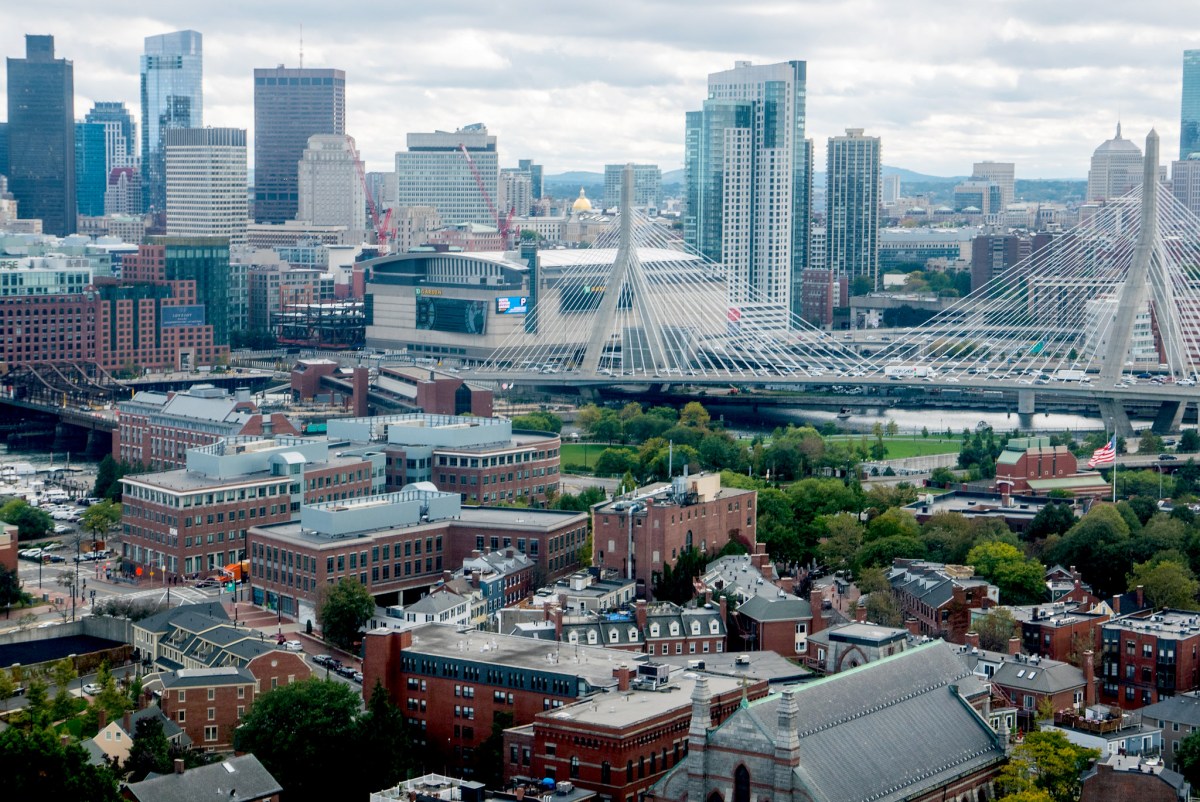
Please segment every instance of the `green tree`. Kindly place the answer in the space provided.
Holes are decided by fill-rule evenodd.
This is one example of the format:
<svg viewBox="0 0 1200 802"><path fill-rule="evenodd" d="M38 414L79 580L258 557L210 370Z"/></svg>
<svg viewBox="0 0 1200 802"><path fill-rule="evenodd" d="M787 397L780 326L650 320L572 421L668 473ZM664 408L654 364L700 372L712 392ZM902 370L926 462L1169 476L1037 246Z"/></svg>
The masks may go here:
<svg viewBox="0 0 1200 802"><path fill-rule="evenodd" d="M514 429L552 432L557 434L561 432L563 424L561 418L549 412L541 411L537 411L513 417L511 422Z"/></svg>
<svg viewBox="0 0 1200 802"><path fill-rule="evenodd" d="M979 635L981 648L992 651L1007 652L1008 644L1016 630L1016 622L1012 615L1006 608L996 607L986 615L975 620L972 629Z"/></svg>
<svg viewBox="0 0 1200 802"><path fill-rule="evenodd" d="M653 587L654 599L664 601L669 601L681 605L691 600L695 594L693 581L702 571L707 563L707 557L694 547L682 552L673 566L668 562L664 562L663 572L656 572Z"/></svg>
<svg viewBox="0 0 1200 802"><path fill-rule="evenodd" d="M92 495L98 498L108 498L111 489L119 483L118 464L111 454L105 454L98 465Z"/></svg>
<svg viewBox="0 0 1200 802"><path fill-rule="evenodd" d="M1064 534L1075 524L1077 520L1074 510L1069 504L1061 503L1050 503L1042 507L1034 517L1023 536L1027 539L1032 540L1042 539L1055 534Z"/></svg>
<svg viewBox="0 0 1200 802"><path fill-rule="evenodd" d="M700 428L707 427L711 419L710 414L700 402L692 401L685 404L679 415L679 421L682 425Z"/></svg>
<svg viewBox="0 0 1200 802"><path fill-rule="evenodd" d="M601 418L602 414L601 408L594 404L590 403L580 407L576 415L575 423L586 433L590 435L594 434L595 428Z"/></svg>
<svg viewBox="0 0 1200 802"><path fill-rule="evenodd" d="M1200 432L1196 429L1187 429L1182 432L1177 447L1178 452L1191 453L1200 451Z"/></svg>
<svg viewBox="0 0 1200 802"><path fill-rule="evenodd" d="M30 595L22 590L18 572L9 570L6 566L0 564L0 606L5 606L6 618L10 607L14 605L21 606L30 604Z"/></svg>
<svg viewBox="0 0 1200 802"><path fill-rule="evenodd" d="M106 499L88 507L80 519L80 526L86 531L90 532L94 539L99 539L113 527L121 522L122 510L121 504Z"/></svg>
<svg viewBox="0 0 1200 802"><path fill-rule="evenodd" d="M413 750L409 733L402 711L391 702L382 684L377 680L375 687L371 689L365 710L356 723L355 755L360 772L364 773L361 783L367 790L393 787L419 765Z"/></svg>
<svg viewBox="0 0 1200 802"><path fill-rule="evenodd" d="M946 488L958 481L956 474L948 468L943 466L940 466L933 469L930 475L929 482L930 486L940 488Z"/></svg>
<svg viewBox="0 0 1200 802"><path fill-rule="evenodd" d="M1139 454L1156 454L1162 451L1164 447L1163 438L1153 432L1150 428L1143 430L1140 436L1138 450Z"/></svg>
<svg viewBox="0 0 1200 802"><path fill-rule="evenodd" d="M891 536L873 540L865 544L856 557L856 567L858 571L869 566L890 567L896 558L923 558L925 554L925 548L923 543L919 538L907 536Z"/></svg>
<svg viewBox="0 0 1200 802"><path fill-rule="evenodd" d="M253 753L293 799L318 799L332 776L347 778L354 774L345 772L346 750L330 747L337 744L347 745L356 744L356 716L360 703L357 694L345 684L330 680L311 679L272 689L257 699L234 734L234 746L240 752ZM347 799L352 797L351 789L343 789Z"/></svg>
<svg viewBox="0 0 1200 802"><path fill-rule="evenodd" d="M1113 505L1101 504L1095 506L1066 533L1050 552L1048 561L1065 565L1074 565L1086 577L1099 597L1110 596L1124 587L1126 575L1131 567L1130 551L1131 541L1129 525Z"/></svg>
<svg viewBox="0 0 1200 802"><path fill-rule="evenodd" d="M31 506L22 499L12 499L0 507L0 520L18 527L18 540L25 540L43 537L53 529L54 521L45 511Z"/></svg>
<svg viewBox="0 0 1200 802"><path fill-rule="evenodd" d="M156 716L139 719L136 724L128 756L123 768L130 774L129 782L140 782L151 772L166 774L171 770L171 745L164 732L161 719Z"/></svg>
<svg viewBox="0 0 1200 802"><path fill-rule="evenodd" d="M318 593L316 616L323 635L327 641L344 649L351 649L358 638L362 627L371 617L375 608L374 600L367 588L356 579L343 577L335 584L322 586Z"/></svg>
<svg viewBox="0 0 1200 802"><path fill-rule="evenodd" d="M906 509L892 508L871 520L867 525L867 529L864 541L868 543L885 538L901 537L919 540L921 533L921 529L914 515Z"/></svg>
<svg viewBox="0 0 1200 802"><path fill-rule="evenodd" d="M86 722L89 726L95 726L98 719L98 714L102 709L109 721L117 720L127 710L132 708L131 699L117 687L116 681L106 661L101 665L97 673L96 684L100 685L101 689L93 698L92 702L87 711Z"/></svg>
<svg viewBox="0 0 1200 802"><path fill-rule="evenodd" d="M596 461L594 469L595 475L599 477L619 476L637 466L637 454L633 449L621 447L605 448Z"/></svg>
<svg viewBox="0 0 1200 802"><path fill-rule="evenodd" d="M1200 786L1200 729L1193 729L1193 731L1181 740L1174 750L1175 768L1195 787Z"/></svg>
<svg viewBox="0 0 1200 802"><path fill-rule="evenodd" d="M1035 731L1027 734L1023 743L1014 748L1008 763L1002 770L997 782L1003 790L1012 794L1039 790L1045 792L1053 802L1071 802L1079 798L1081 775L1091 762L1100 756L1100 751L1072 744L1061 731Z"/></svg>
<svg viewBox="0 0 1200 802"><path fill-rule="evenodd" d="M819 551L821 560L832 569L846 569L851 567L855 556L862 545L864 528L856 516L849 513L838 513L833 515L821 516L818 520L826 533L822 539ZM761 522L758 535L762 537Z"/></svg>
<svg viewBox="0 0 1200 802"><path fill-rule="evenodd" d="M865 499L865 506L877 514L894 508L906 506L915 502L919 495L919 489L907 482L902 482L894 486L878 485L871 488L867 493Z"/></svg>
<svg viewBox="0 0 1200 802"><path fill-rule="evenodd" d="M767 545L768 552L776 560L791 562L804 558L791 506L786 495L778 489L768 488L758 492L757 528L757 539Z"/></svg>
<svg viewBox="0 0 1200 802"><path fill-rule="evenodd" d="M1200 585L1190 569L1184 564L1167 559L1137 563L1129 576L1128 589L1132 591L1138 586L1143 586L1146 599L1155 609L1170 608L1189 610L1198 610L1197 595L1200 590Z"/></svg>
<svg viewBox="0 0 1200 802"><path fill-rule="evenodd" d="M975 532L970 521L962 513L950 512L936 512L921 527L921 537L926 545L929 559L945 563L960 564L966 562L967 554L975 543Z"/></svg>
<svg viewBox="0 0 1200 802"><path fill-rule="evenodd" d="M995 541L978 544L967 554L967 563L975 567L976 573L998 586L1001 600L1009 604L1031 604L1042 600L1046 590L1044 582L1045 568L1036 560L1028 559L1014 546L1006 542Z"/></svg>
<svg viewBox="0 0 1200 802"><path fill-rule="evenodd" d="M92 765L87 752L79 744L62 742L56 732L43 728L27 732L12 726L0 733L0 774L4 779L5 795L7 799L72 800L86 800L90 802L121 802L116 776L109 767Z"/></svg>
<svg viewBox="0 0 1200 802"><path fill-rule="evenodd" d="M0 669L0 701L3 705L3 710L7 711L9 699L14 695L17 686L11 674L4 669Z"/></svg>
<svg viewBox="0 0 1200 802"><path fill-rule="evenodd" d="M880 626L891 627L901 627L904 623L903 616L896 602L890 592L885 591L871 593L866 600L866 616L867 620Z"/></svg>
<svg viewBox="0 0 1200 802"><path fill-rule="evenodd" d="M61 720L66 718L74 712L74 698L71 694L71 683L79 676L70 658L63 658L52 665L50 671L51 680L55 688L55 695L51 707L51 715L54 720Z"/></svg>

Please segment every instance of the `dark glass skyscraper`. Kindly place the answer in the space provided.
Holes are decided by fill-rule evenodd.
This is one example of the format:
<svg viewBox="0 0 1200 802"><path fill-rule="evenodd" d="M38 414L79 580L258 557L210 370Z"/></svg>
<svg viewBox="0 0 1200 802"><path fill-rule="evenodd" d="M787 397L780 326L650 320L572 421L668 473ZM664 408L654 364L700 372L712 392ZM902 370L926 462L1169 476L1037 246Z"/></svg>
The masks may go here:
<svg viewBox="0 0 1200 802"><path fill-rule="evenodd" d="M1180 140L1180 160L1186 160L1190 154L1200 152L1200 50L1185 50L1183 54L1183 67Z"/></svg>
<svg viewBox="0 0 1200 802"><path fill-rule="evenodd" d="M202 35L197 31L187 30L146 37L140 68L142 124L141 141L143 188L146 209L161 212L165 209L165 156L163 148L163 132L172 128L203 128L202 59Z"/></svg>
<svg viewBox="0 0 1200 802"><path fill-rule="evenodd" d="M54 58L54 41L52 36L27 35L25 59L7 58L7 73L9 149L9 189L19 203L18 210L21 218L41 218L46 233L62 236L76 232L75 144L73 78L73 66L70 61Z"/></svg>
<svg viewBox="0 0 1200 802"><path fill-rule="evenodd" d="M108 173L106 164L105 127L102 123L75 123L75 159L77 214L87 216L103 216Z"/></svg>
<svg viewBox="0 0 1200 802"><path fill-rule="evenodd" d="M345 135L345 72L337 69L295 69L282 67L254 70L255 129L254 134L254 219L258 222L278 223L295 218L298 207L298 165L310 136L317 134Z"/></svg>

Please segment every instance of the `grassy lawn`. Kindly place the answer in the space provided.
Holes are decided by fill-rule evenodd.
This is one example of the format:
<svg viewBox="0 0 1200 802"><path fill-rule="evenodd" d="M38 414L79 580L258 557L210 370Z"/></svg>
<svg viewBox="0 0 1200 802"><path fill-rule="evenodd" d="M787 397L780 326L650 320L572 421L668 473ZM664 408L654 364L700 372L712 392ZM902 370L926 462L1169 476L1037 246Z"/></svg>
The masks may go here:
<svg viewBox="0 0 1200 802"><path fill-rule="evenodd" d="M607 448L614 447L606 443L563 443L561 447L561 462L565 464L572 464L593 466L598 458Z"/></svg>
<svg viewBox="0 0 1200 802"><path fill-rule="evenodd" d="M958 453L961 448L961 440L931 437L927 438L907 436L903 437L885 437L884 442L887 447L887 459L895 459L951 453ZM833 440L840 439L858 441L863 435L836 435L826 439ZM866 438L869 443L874 442L874 438L867 433Z"/></svg>

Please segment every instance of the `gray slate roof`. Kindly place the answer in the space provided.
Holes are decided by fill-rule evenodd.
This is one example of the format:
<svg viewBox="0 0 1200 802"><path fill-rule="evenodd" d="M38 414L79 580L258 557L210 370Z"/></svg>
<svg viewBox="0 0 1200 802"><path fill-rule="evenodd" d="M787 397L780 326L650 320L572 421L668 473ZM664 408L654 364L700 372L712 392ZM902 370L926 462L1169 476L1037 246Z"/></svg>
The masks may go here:
<svg viewBox="0 0 1200 802"><path fill-rule="evenodd" d="M131 797L139 802L193 802L197 800L221 798L225 799L252 800L264 798L282 792L282 787L266 770L255 756L249 754L217 763L187 770L181 774L171 773L125 786Z"/></svg>
<svg viewBox="0 0 1200 802"><path fill-rule="evenodd" d="M1037 663L1021 662L1006 660L996 670L992 678L994 684L1008 688L1040 694L1052 694L1067 690L1084 687L1085 681L1082 670L1067 663L1049 660L1041 660Z"/></svg>
<svg viewBox="0 0 1200 802"><path fill-rule="evenodd" d="M171 672L161 675L161 681L164 688L208 687L212 686L252 684L256 681L255 677L247 668L241 667L226 666L206 669L184 669Z"/></svg>
<svg viewBox="0 0 1200 802"><path fill-rule="evenodd" d="M1142 708L1141 713L1143 719L1183 724L1192 727L1200 727L1200 696L1193 691L1175 696L1166 698L1156 703Z"/></svg>
<svg viewBox="0 0 1200 802"><path fill-rule="evenodd" d="M950 645L937 641L796 688L793 695L797 706L800 765L794 772L794 787L816 802L896 802L921 796L953 777L983 769L1005 760L998 736L959 694L960 686L976 683ZM710 745L769 754L773 747L781 698L774 695L738 711L708 735ZM686 760L664 779L669 797L687 777Z"/></svg>
<svg viewBox="0 0 1200 802"><path fill-rule="evenodd" d="M759 622L776 621L803 620L812 619L812 609L809 601L794 596L774 599L763 596L756 596L742 603L737 609L738 614Z"/></svg>
<svg viewBox="0 0 1200 802"><path fill-rule="evenodd" d="M150 632L159 633L167 632L178 619L194 614L229 621L228 615L220 601L195 604L183 605L156 614L136 622L134 626Z"/></svg>

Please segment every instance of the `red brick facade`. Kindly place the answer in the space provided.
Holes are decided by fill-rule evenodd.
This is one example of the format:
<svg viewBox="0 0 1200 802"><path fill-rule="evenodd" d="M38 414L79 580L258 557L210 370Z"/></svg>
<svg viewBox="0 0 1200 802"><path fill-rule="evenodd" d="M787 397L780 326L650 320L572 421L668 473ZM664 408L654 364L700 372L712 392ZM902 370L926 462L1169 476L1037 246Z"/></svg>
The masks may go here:
<svg viewBox="0 0 1200 802"><path fill-rule="evenodd" d="M1102 642L1099 702L1117 705L1126 710L1137 709L1176 694L1197 689L1200 685L1200 615L1189 611L1165 610L1157 614L1115 619L1103 625L1101 631Z"/></svg>

